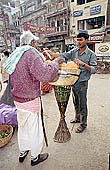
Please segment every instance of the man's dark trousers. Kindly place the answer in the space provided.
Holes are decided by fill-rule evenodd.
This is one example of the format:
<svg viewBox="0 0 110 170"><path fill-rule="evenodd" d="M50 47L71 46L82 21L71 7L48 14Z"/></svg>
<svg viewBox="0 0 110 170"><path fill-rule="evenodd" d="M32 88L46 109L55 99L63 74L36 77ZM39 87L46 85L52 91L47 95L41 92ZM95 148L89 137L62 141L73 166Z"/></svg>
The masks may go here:
<svg viewBox="0 0 110 170"><path fill-rule="evenodd" d="M73 101L75 108L76 115L75 116L75 120L80 120L80 125L84 127L88 126L87 125L87 116L88 112L87 107L87 93L88 85L88 81L82 81L84 82L80 82L76 84L72 87L73 95Z"/></svg>

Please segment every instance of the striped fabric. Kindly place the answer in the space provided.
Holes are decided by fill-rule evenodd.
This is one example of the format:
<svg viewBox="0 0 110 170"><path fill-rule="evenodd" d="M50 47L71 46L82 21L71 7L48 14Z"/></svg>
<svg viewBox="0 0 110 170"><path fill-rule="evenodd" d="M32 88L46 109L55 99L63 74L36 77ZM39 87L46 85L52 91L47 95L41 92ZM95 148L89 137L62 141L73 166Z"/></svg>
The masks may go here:
<svg viewBox="0 0 110 170"><path fill-rule="evenodd" d="M53 88L53 86L47 83L42 83L41 85L41 89L43 92L47 92L52 90Z"/></svg>

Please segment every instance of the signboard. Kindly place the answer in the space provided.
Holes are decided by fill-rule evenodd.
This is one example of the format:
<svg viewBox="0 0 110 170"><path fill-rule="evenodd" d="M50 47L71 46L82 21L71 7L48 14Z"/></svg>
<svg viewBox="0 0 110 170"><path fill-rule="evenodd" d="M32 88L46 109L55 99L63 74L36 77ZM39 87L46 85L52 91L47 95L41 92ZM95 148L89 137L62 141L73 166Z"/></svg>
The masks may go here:
<svg viewBox="0 0 110 170"><path fill-rule="evenodd" d="M95 46L95 52L97 56L110 56L110 43L96 43Z"/></svg>
<svg viewBox="0 0 110 170"><path fill-rule="evenodd" d="M93 15L101 13L101 5L99 5L97 6L91 7L90 10L90 15Z"/></svg>
<svg viewBox="0 0 110 170"><path fill-rule="evenodd" d="M31 30L29 31L36 33L34 32L41 34L47 34L56 32L56 27L49 27L37 26L30 23L25 22L24 25L24 30L26 31Z"/></svg>
<svg viewBox="0 0 110 170"><path fill-rule="evenodd" d="M69 38L71 39L65 39L65 43L66 45L71 44L73 44L73 38Z"/></svg>
<svg viewBox="0 0 110 170"><path fill-rule="evenodd" d="M89 37L89 41L96 42L102 42L103 41L104 35L102 34L97 34L95 35L90 35Z"/></svg>
<svg viewBox="0 0 110 170"><path fill-rule="evenodd" d="M78 17L83 15L83 11L81 10L79 11L74 11L73 13L73 17Z"/></svg>

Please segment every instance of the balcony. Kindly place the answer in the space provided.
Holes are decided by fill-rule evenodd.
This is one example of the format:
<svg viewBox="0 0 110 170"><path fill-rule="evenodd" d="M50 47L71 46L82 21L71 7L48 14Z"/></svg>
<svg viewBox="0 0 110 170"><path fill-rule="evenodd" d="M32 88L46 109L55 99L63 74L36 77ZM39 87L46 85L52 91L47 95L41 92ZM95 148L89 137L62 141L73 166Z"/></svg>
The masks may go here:
<svg viewBox="0 0 110 170"><path fill-rule="evenodd" d="M58 3L58 2L54 3L48 6L48 14L47 15L48 18L51 15L53 16L55 14L55 15L58 15L64 11L64 9L67 9L68 8L68 4L66 0L65 1L62 1ZM53 14L53 15L52 14Z"/></svg>
<svg viewBox="0 0 110 170"><path fill-rule="evenodd" d="M62 26L56 27L56 31L53 33L47 33L46 37L50 37L55 36L66 35L64 34L68 35L68 25L64 25L66 26Z"/></svg>
<svg viewBox="0 0 110 170"><path fill-rule="evenodd" d="M33 1L34 2L30 1L27 1L26 4L26 8L31 8L29 7L35 6L35 2Z"/></svg>

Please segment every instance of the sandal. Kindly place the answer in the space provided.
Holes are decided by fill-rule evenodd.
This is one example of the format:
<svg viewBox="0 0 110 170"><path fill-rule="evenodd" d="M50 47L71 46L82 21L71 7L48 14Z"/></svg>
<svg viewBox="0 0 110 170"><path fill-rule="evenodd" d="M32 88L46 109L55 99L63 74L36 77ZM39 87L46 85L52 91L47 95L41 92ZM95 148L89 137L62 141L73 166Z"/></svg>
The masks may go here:
<svg viewBox="0 0 110 170"><path fill-rule="evenodd" d="M20 152L19 158L19 162L21 162L22 163L27 155L28 155L29 150L25 151Z"/></svg>
<svg viewBox="0 0 110 170"><path fill-rule="evenodd" d="M80 125L76 130L75 133L79 133L83 132L86 127L84 127Z"/></svg>

